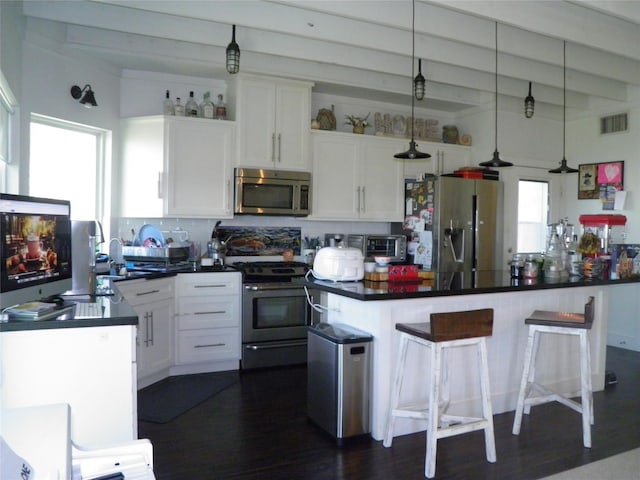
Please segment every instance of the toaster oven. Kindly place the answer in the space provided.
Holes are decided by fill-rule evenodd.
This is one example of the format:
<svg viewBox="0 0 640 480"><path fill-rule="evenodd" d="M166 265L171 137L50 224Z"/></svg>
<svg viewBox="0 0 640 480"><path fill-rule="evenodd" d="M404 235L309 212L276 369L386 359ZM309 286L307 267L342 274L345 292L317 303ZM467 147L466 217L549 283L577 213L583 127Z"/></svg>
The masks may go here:
<svg viewBox="0 0 640 480"><path fill-rule="evenodd" d="M372 260L376 256L386 256L390 257L392 263L403 263L406 261L407 241L405 235L379 234L352 234L347 236L347 246L359 249L363 254L366 260Z"/></svg>

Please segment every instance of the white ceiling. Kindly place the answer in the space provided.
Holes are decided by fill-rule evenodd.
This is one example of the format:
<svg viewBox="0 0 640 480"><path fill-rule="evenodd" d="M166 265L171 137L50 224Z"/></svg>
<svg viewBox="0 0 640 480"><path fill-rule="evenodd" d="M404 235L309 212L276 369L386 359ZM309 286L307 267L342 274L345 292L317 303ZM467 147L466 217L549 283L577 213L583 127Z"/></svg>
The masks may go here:
<svg viewBox="0 0 640 480"><path fill-rule="evenodd" d="M63 24L62 48L69 52L98 57L120 68L223 78L228 75L224 70L224 52L231 38L231 24L237 25L236 39L241 49L241 70L315 80L315 91L410 104L412 2L408 0L223 0L189 1L150 0L42 1L28 0L22 5L30 30ZM432 109L453 112L493 102L495 87L495 26L498 22L498 89L501 95L522 102L531 80L537 105L563 105L563 41L567 40L567 106L579 110L624 105L640 96L640 1L542 0L464 1L416 0L415 43L416 58L422 58L422 71L427 80L427 106Z"/></svg>

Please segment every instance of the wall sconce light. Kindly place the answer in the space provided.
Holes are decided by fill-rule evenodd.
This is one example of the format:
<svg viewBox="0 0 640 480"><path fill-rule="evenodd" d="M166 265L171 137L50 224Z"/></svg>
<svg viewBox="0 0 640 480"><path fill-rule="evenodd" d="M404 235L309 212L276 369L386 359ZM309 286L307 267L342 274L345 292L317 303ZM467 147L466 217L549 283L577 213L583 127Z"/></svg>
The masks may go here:
<svg viewBox="0 0 640 480"><path fill-rule="evenodd" d="M91 88L91 87L88 83L82 90L79 86L75 85L72 86L70 92L72 97L77 100L79 99L79 103L83 105L88 108L94 107L98 106L98 105L95 99L94 93Z"/></svg>
<svg viewBox="0 0 640 480"><path fill-rule="evenodd" d="M528 94L524 101L524 109L525 117L528 118L532 118L534 114L535 102L535 100L531 92L532 82L529 82L529 89Z"/></svg>
<svg viewBox="0 0 640 480"><path fill-rule="evenodd" d="M227 71L231 74L235 74L239 72L240 56L240 50L238 45L235 40L235 30L237 26L233 25L232 30L232 41L228 46L226 50L226 67Z"/></svg>
<svg viewBox="0 0 640 480"><path fill-rule="evenodd" d="M421 69L421 59L419 59L418 62L419 71L417 75L414 80L414 92L416 100L422 100L425 95L425 78L422 74Z"/></svg>

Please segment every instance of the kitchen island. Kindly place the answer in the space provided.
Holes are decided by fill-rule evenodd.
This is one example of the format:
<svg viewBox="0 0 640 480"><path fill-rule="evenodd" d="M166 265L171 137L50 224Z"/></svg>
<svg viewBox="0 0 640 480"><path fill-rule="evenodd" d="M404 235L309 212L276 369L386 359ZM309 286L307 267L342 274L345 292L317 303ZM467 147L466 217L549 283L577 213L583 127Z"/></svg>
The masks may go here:
<svg viewBox="0 0 640 480"><path fill-rule="evenodd" d="M414 323L427 321L430 313L488 308L494 308L493 335L487 340L488 350L493 414L514 410L523 366L527 332L523 321L534 309L581 312L589 296L595 297L595 318L590 338L592 359L592 378L595 391L604 389L608 300L608 285L638 280L619 281L580 279L552 282L537 282L511 279L508 272L481 272L469 287L443 274L433 281L415 282L336 282L308 280L307 285L323 293L323 305L327 308L322 321L346 324L372 334L374 338L372 371L372 438L383 440L399 336L395 329L395 323ZM551 387L568 392L579 391L579 346L570 339L545 336L540 345L540 360L537 366L537 378ZM471 415L478 414L479 383L475 374L466 375L476 370L466 366L475 364L475 357L465 348L450 354L451 378L451 411ZM414 381L406 381L401 400L426 401L429 364L427 351L410 350L404 377ZM426 429L425 422L405 419L396 422L396 434L412 433Z"/></svg>
<svg viewBox="0 0 640 480"><path fill-rule="evenodd" d="M1 366L0 403L3 408L16 408L61 403L70 405L71 427L71 438L79 447L90 448L137 439L136 338L138 315L120 296L108 297L92 297L72 298L77 303L75 311L50 320L36 321L0 321L0 354Z"/></svg>

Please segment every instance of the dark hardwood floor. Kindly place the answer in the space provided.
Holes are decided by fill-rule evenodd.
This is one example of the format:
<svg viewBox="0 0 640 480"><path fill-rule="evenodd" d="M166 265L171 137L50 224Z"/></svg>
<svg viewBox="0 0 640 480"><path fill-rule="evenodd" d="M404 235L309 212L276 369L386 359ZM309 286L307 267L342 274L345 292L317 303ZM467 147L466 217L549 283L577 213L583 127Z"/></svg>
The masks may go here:
<svg viewBox="0 0 640 480"><path fill-rule="evenodd" d="M290 367L281 369L241 372L239 382L167 424L139 423L139 437L151 439L154 447L155 472L157 479L351 479L424 479L424 433L396 437L391 448L385 449L380 442L369 439L338 447L333 439L308 421L306 415L306 367ZM608 457L640 446L640 353L608 347L607 369L616 373L618 384L594 395L595 424L592 428L593 448L583 449L580 415L556 403L534 407L529 418L525 416L520 436L512 436L513 411L494 416L498 462L492 465L485 460L483 432L475 432L438 441L436 479L536 479Z"/></svg>

